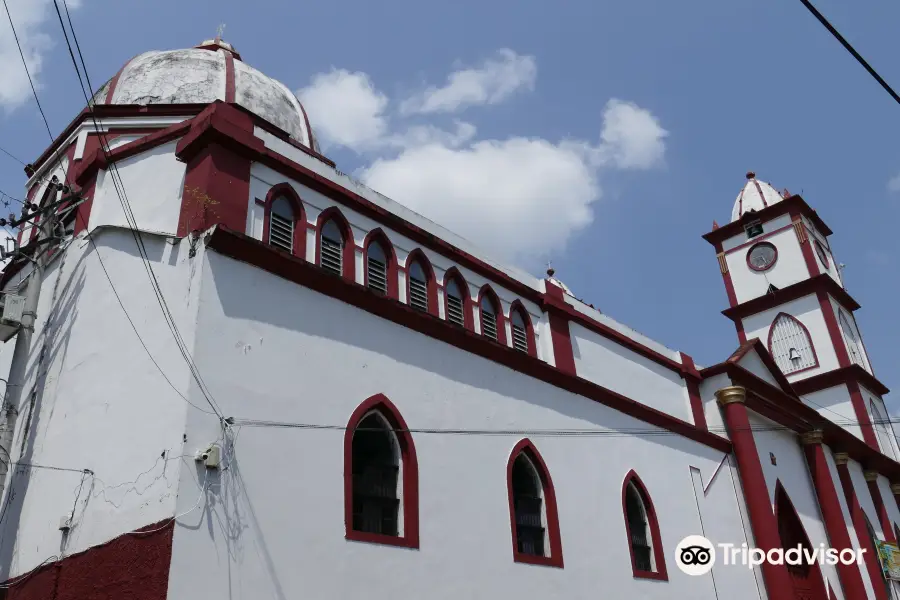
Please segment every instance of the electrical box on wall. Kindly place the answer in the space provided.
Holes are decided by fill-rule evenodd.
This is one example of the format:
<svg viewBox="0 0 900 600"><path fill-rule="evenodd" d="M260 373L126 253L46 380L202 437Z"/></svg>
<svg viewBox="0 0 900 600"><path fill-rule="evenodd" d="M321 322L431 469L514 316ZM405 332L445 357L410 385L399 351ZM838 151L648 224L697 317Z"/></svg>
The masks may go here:
<svg viewBox="0 0 900 600"><path fill-rule="evenodd" d="M220 446L216 444L212 444L207 448L198 452L195 457L196 462L203 462L206 467L212 469L218 469L220 464L221 451Z"/></svg>
<svg viewBox="0 0 900 600"><path fill-rule="evenodd" d="M0 298L0 305L2 305L2 312L0 318L0 340L6 342L16 334L20 327L25 305L25 297L14 294L3 294Z"/></svg>

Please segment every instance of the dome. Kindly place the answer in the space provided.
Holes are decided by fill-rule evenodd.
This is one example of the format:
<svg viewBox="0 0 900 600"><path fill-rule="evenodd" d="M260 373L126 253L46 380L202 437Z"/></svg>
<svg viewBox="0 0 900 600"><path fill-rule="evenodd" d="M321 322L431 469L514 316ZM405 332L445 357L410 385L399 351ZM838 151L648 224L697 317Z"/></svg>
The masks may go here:
<svg viewBox="0 0 900 600"><path fill-rule="evenodd" d="M117 75L108 82L94 95L93 103L100 104L146 105L151 104L205 104L218 100L234 102L288 133L293 140L318 151L304 108L296 97L286 86L244 63L231 45L218 39L205 41L195 48L163 51L149 51L137 56L124 65ZM226 98L226 83L230 61L233 65L233 98Z"/></svg>
<svg viewBox="0 0 900 600"><path fill-rule="evenodd" d="M757 179L755 173L749 171L746 176L747 180L744 186L735 201L732 213L732 222L738 220L745 214L749 212L757 212L774 204L783 200L783 196L772 186L768 183Z"/></svg>

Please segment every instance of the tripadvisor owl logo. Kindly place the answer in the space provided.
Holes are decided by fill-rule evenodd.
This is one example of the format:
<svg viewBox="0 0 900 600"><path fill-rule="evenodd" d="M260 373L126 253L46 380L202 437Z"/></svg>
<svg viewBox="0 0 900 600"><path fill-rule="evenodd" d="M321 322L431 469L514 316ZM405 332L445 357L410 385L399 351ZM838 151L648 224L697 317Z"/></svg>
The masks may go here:
<svg viewBox="0 0 900 600"><path fill-rule="evenodd" d="M731 543L719 543L719 548L722 565L742 565L751 569L765 563L776 565L835 565L839 563L845 565L862 564L865 549L843 549L827 548L823 543L817 548L801 545L785 549L776 547L767 551L760 548L750 547L745 543L738 545ZM675 553L676 564L683 573L693 576L699 576L708 573L716 563L717 553L713 544L705 537L698 535L688 535L676 546Z"/></svg>
<svg viewBox="0 0 900 600"><path fill-rule="evenodd" d="M712 543L705 537L698 535L691 535L684 538L677 546L675 550L676 563L680 570L688 575L699 576L708 573L716 562L716 552Z"/></svg>

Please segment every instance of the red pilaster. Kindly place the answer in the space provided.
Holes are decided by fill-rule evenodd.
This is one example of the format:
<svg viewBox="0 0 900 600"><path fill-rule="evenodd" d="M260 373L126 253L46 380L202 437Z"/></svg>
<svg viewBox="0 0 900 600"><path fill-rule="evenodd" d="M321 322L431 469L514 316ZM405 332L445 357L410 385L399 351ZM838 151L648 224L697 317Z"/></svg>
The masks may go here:
<svg viewBox="0 0 900 600"><path fill-rule="evenodd" d="M860 547L866 550L863 558L875 595L876 600L888 600L877 555L877 551L873 545L865 522L865 518L855 492L848 466L849 456L845 453L836 453L834 457L845 497Z"/></svg>
<svg viewBox="0 0 900 600"><path fill-rule="evenodd" d="M772 549L781 548L781 542L776 521L745 405L746 391L743 387L733 386L716 391L716 397L722 408L724 418L733 447L749 513L751 528L758 548L766 552ZM760 566L770 600L794 600L793 583L785 566L765 562Z"/></svg>
<svg viewBox="0 0 900 600"><path fill-rule="evenodd" d="M890 519L887 512L877 481L878 477L878 472L872 471L865 471L864 476L883 531L885 541L893 543L897 542Z"/></svg>
<svg viewBox="0 0 900 600"><path fill-rule="evenodd" d="M555 364L556 368L565 373L572 375L577 375L568 317L565 312L555 306L565 303L563 290L550 280L545 280L546 291L544 304L548 314Z"/></svg>
<svg viewBox="0 0 900 600"><path fill-rule="evenodd" d="M843 516L839 500L829 468L822 444L823 438L822 431L817 430L802 435L802 440L809 469L813 482L831 548L838 550L854 549ZM855 565L846 565L839 561L836 567L846 600L868 600L860 569Z"/></svg>
<svg viewBox="0 0 900 600"><path fill-rule="evenodd" d="M847 385L855 415L859 424L864 442L877 451L881 452L872 422L867 411L865 402L858 384L855 380L849 380Z"/></svg>
<svg viewBox="0 0 900 600"><path fill-rule="evenodd" d="M900 510L900 484L892 483L890 487L893 496L896 504L897 504L898 510Z"/></svg>

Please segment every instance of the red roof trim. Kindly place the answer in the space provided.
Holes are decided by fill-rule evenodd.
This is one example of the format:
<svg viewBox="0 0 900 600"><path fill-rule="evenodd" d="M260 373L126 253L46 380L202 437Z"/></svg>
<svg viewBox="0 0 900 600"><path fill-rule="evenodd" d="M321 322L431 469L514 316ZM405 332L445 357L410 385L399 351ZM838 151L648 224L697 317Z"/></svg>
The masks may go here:
<svg viewBox="0 0 900 600"><path fill-rule="evenodd" d="M742 214L737 220L722 226L707 233L701 237L714 246L716 242L722 242L734 236L741 234L748 223L756 220L767 221L782 215L790 213L793 208L813 222L818 230L824 235L832 235L832 231L800 195L793 195L779 202L755 212Z"/></svg>
<svg viewBox="0 0 900 600"><path fill-rule="evenodd" d="M852 311L859 309L860 305L838 284L827 274L821 274L790 285L786 287L731 307L722 311L723 315L736 322L749 316L771 309L788 302L819 292L824 292L835 298L842 306Z"/></svg>
<svg viewBox="0 0 900 600"><path fill-rule="evenodd" d="M872 392L882 396L890 392L889 388L862 367L855 363L845 367L839 368L794 382L792 386L795 392L800 395L804 395L853 381L856 381Z"/></svg>

